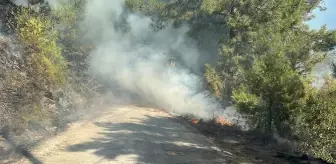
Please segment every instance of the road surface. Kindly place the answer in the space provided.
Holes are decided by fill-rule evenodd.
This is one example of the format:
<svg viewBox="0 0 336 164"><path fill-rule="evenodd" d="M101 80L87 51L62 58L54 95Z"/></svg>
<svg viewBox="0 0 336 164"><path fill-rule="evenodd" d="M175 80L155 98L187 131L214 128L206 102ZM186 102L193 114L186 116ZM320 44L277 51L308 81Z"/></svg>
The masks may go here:
<svg viewBox="0 0 336 164"><path fill-rule="evenodd" d="M113 164L145 164L149 163L158 164L210 164L212 163L217 164L230 163L225 160L225 155L218 149L206 138L190 127L180 123L171 117L167 113L157 110L146 108L131 106L133 107L116 107L106 112L96 119L84 122L72 123L66 131L56 136L41 143L32 150L33 157L42 163L49 164L54 164L58 163L67 164L102 164L106 163ZM30 163L27 159L23 159L19 163L23 164Z"/></svg>

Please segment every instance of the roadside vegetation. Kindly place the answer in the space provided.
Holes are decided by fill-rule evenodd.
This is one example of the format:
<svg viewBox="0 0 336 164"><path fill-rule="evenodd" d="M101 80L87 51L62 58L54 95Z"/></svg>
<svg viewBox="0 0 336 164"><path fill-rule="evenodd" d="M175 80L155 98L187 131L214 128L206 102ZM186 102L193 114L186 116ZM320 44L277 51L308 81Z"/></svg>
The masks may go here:
<svg viewBox="0 0 336 164"><path fill-rule="evenodd" d="M60 130L70 121L77 118L74 115L78 109L85 110L87 104L96 92L97 85L93 79L88 77L86 72L89 54L92 47L86 44L82 44L76 41L80 39L77 35L79 31L76 26L76 22L80 19L83 4L76 1L59 1L57 8L53 8L47 3L43 1L30 1L30 6L18 6L9 1L0 4L2 8L0 12L3 23L0 38L0 55L1 59L0 78L1 91L0 104L0 126L1 134L8 133L15 137L20 144L27 145L34 143L46 136L51 135Z"/></svg>

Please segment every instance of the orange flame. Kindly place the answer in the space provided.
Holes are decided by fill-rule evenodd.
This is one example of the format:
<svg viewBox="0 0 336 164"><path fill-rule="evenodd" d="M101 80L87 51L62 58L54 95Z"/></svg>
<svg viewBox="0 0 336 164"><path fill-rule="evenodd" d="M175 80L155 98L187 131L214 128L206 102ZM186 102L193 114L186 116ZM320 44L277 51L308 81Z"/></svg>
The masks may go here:
<svg viewBox="0 0 336 164"><path fill-rule="evenodd" d="M194 124L198 124L199 120L198 120L194 118L190 121Z"/></svg>
<svg viewBox="0 0 336 164"><path fill-rule="evenodd" d="M232 126L233 124L227 120L222 117L217 117L215 121L216 123L222 126L226 126L224 125L228 126Z"/></svg>

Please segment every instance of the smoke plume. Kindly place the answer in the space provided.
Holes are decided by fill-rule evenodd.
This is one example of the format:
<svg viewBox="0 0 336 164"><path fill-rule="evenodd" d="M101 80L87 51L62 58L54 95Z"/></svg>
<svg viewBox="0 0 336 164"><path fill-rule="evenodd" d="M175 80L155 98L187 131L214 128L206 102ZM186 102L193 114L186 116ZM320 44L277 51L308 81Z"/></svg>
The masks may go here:
<svg viewBox="0 0 336 164"><path fill-rule="evenodd" d="M218 110L219 106L214 97L208 96L208 92L202 88L202 80L200 75L204 64L199 61L200 54L195 42L186 36L188 29L187 24L179 28L174 28L170 26L157 32L153 31L150 26L151 22L151 18L135 13L129 13L124 7L124 0L118 0L108 1L100 0L92 0L86 5L85 14L85 20L82 26L86 28L86 37L90 39L95 44L95 49L92 53L92 58L90 72L102 78L104 82L115 88L118 87L129 93L135 94L145 100L156 106L171 112L182 114L193 114L205 118L213 117L213 112Z"/></svg>

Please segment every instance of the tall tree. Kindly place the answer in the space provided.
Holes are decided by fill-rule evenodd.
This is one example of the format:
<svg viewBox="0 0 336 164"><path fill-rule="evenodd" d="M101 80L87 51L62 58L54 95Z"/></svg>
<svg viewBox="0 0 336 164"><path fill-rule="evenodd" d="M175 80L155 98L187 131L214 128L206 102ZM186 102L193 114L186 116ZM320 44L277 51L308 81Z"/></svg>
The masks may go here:
<svg viewBox="0 0 336 164"><path fill-rule="evenodd" d="M228 13L226 26L229 30L222 41L221 55L222 59L217 67L218 73L226 82L224 86L228 88L226 94L230 94L233 83L237 80L235 75L237 70L235 63L235 58L249 58L263 51L271 50L263 45L267 42L260 43L260 38L266 37L272 43L275 35L280 38L285 50L286 55L292 63L292 68L304 75L310 72L313 66L324 58L326 51L330 50L335 46L336 36L334 31L329 31L324 28L316 31L310 30L304 23L304 16L308 14L311 10L320 3L316 1L308 1L309 3L303 0L282 1L280 0L266 0L262 1L230 1L224 1L227 5L232 6L228 11L221 8L216 12ZM211 8L207 11L212 12L217 11Z"/></svg>
<svg viewBox="0 0 336 164"><path fill-rule="evenodd" d="M291 116L295 111L296 108L301 104L305 97L305 91L308 81L303 78L291 68L291 64L281 49L277 49L272 53L267 52L254 57L254 61L252 65L247 67L243 65L239 65L238 74L242 79L239 85L233 90L232 99L239 112L246 114L248 119L254 127L263 132L270 137L275 131L279 134L288 134L291 132L290 126L293 122Z"/></svg>

